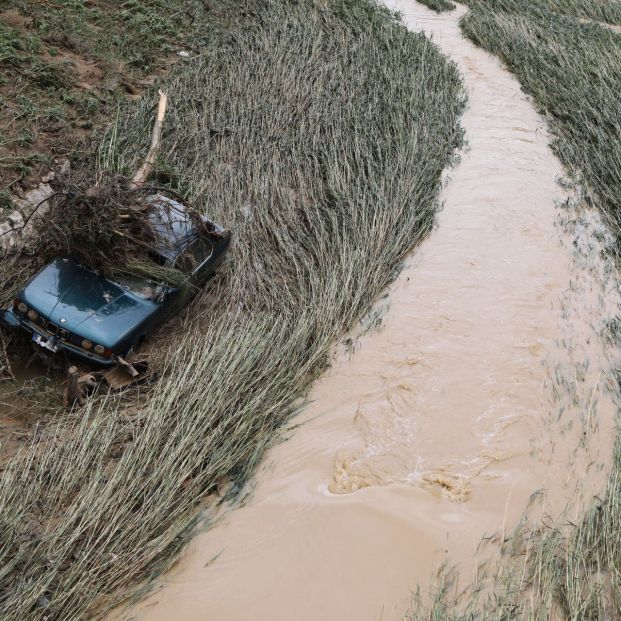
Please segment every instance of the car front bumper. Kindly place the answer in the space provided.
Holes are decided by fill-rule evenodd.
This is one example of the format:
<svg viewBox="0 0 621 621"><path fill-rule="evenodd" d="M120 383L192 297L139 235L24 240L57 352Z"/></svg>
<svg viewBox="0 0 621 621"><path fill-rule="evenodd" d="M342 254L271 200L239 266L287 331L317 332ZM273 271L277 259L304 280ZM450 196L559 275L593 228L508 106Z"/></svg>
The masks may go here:
<svg viewBox="0 0 621 621"><path fill-rule="evenodd" d="M58 353L62 351L73 357L101 367L112 367L117 364L114 358L105 358L84 350L66 341L56 338L52 346L47 346L47 344L54 336L45 330L40 326L18 316L12 310L9 309L0 311L0 323L10 328L15 328L20 327L32 335L33 344L50 353Z"/></svg>

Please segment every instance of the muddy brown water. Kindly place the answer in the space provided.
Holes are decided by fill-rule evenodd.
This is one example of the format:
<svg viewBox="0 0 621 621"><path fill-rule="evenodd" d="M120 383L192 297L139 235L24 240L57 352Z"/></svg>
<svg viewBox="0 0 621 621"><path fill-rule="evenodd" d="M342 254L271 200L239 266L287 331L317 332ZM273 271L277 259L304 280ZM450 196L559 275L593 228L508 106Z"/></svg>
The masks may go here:
<svg viewBox="0 0 621 621"><path fill-rule="evenodd" d="M331 369L314 387L307 407L286 441L271 450L257 476L256 489L246 504L224 515L220 523L194 538L178 563L137 606L115 612L111 618L147 621L335 620L401 620L417 583L428 588L434 570L446 557L470 575L481 536L506 532L516 524L533 493L539 490L538 510L556 514L568 504L575 514L604 483L615 433L616 387L609 362L614 355L599 335L618 308L617 281L600 252L608 236L597 216L573 204L560 205L568 196L556 181L563 171L549 149L545 126L515 80L492 57L461 37L457 22L464 10L438 15L409 0L399 0L391 6L402 11L409 28L425 31L460 67L471 101L463 120L468 144L458 165L449 172L437 228L417 250L376 311L384 313L381 327L356 339L354 354L340 346Z"/></svg>

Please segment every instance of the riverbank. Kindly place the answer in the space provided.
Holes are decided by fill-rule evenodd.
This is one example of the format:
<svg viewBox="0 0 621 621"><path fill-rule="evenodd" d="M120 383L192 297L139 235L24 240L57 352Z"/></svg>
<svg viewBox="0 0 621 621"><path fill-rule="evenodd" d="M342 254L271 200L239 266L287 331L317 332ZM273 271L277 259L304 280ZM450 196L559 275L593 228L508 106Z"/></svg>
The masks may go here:
<svg viewBox="0 0 621 621"><path fill-rule="evenodd" d="M455 166L448 170L437 227L407 260L408 264L371 315L382 319L369 334L354 334L336 353L328 373L313 386L308 405L285 443L271 450L258 474L256 488L244 506L222 514L219 523L195 539L173 569L154 584L144 601L115 613L112 620L164 621L178 615L189 621L211 618L227 621L245 620L249 609L258 619L311 621L345 619L399 621L411 604L411 592L418 584L424 602L437 585L437 570L447 564L460 569L464 588L483 561L490 562L517 524L534 525L542 515L555 517L567 508L570 519L581 515L594 493L603 488L609 471L618 399L610 359L614 350L599 333L617 313L620 295L603 254L611 238L600 218L557 182L565 172L551 151L545 122L501 63L463 37L458 23L465 9L438 17L415 2L403 1L390 6L401 11L408 28L427 34L459 68L470 102L462 118L466 146ZM436 618L452 613L436 606Z"/></svg>
<svg viewBox="0 0 621 621"><path fill-rule="evenodd" d="M236 496L282 428L295 414L312 381L326 368L334 341L361 318L378 295L400 270L402 258L433 228L441 175L462 140L458 120L465 103L457 69L423 36L407 32L389 12L369 2L336 2L327 7L309 0L292 7L276 1L257 4L250 11L230 2L201 51L165 82L170 98L159 166L184 189L195 206L235 231L235 245L227 269L194 304L163 359L158 383L145 393L110 395L90 402L82 411L61 414L32 440L29 448L6 465L0 477L1 539L12 543L0 552L3 619L76 619L102 612L128 594L119 590L163 569L186 543L201 499ZM147 96L135 105L123 108L97 154L98 173L131 171L147 149L152 99Z"/></svg>
<svg viewBox="0 0 621 621"><path fill-rule="evenodd" d="M59 169L64 160L78 161L98 137L114 115L120 102L127 98L138 98L163 73L197 46L208 32L213 18L204 6L185 0L153 0L119 3L108 0L101 0L54 3L6 0L0 8L0 123L3 132L0 142L0 224L22 194Z"/></svg>
<svg viewBox="0 0 621 621"><path fill-rule="evenodd" d="M621 5L613 1L592 3L575 0L571 2L504 0L486 2L467 0L471 10L462 23L463 32L474 42L500 58L545 115L552 138L551 147L566 167L585 202L602 213L610 238L602 249L597 239L583 243L585 256L602 255L609 257L609 268L599 279L604 282L618 273L621 201L621 157L618 120L621 116L618 93L621 88L621 38L617 32L621 19ZM433 613L447 619L463 619L464 609L499 619L509 610L513 618L549 619L551 614L560 619L593 619L616 618L621 589L617 577L620 555L621 514L619 510L620 470L621 456L618 441L612 456L612 470L606 486L594 497L586 515L550 521L533 529L519 529L506 543L504 561L490 572L485 572L463 594L440 583ZM600 326L600 335L615 344L619 342L618 320L614 315L607 324ZM615 358L612 385L617 387L619 365ZM496 599L480 597L490 591L496 593ZM420 619L431 612L419 610Z"/></svg>

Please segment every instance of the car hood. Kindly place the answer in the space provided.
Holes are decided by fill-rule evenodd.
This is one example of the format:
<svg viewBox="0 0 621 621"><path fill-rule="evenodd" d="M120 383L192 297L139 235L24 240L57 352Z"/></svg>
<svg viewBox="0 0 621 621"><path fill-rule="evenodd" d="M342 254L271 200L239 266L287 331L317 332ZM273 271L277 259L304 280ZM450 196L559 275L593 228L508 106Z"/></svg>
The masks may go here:
<svg viewBox="0 0 621 621"><path fill-rule="evenodd" d="M57 258L40 271L22 290L20 297L28 306L53 323L73 333L114 350L115 346L119 344L139 326L158 310L159 306L151 301L141 299L87 268L70 259Z"/></svg>

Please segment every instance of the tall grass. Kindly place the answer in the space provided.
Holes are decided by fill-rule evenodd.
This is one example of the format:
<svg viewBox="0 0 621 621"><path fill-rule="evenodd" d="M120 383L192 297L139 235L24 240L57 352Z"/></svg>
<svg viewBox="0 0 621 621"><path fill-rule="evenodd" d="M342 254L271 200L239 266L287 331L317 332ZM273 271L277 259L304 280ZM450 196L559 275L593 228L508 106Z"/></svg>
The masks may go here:
<svg viewBox="0 0 621 621"><path fill-rule="evenodd" d="M594 2L543 0L466 0L471 9L461 22L463 32L475 43L501 58L546 117L553 138L552 149L585 192L586 199L601 210L617 237L616 254L621 256L621 73L621 36L596 24L583 23L576 16L618 23L621 4L614 2ZM612 470L606 489L578 524L563 519L543 523L533 527L520 526L502 546L502 552L495 562L480 567L472 584L458 588L458 574L448 567L442 571L430 598L418 598L410 615L411 620L443 619L448 621L529 619L542 621L550 619L587 620L617 620L621 617L621 446L619 440L614 452ZM619 335L619 326L611 327Z"/></svg>
<svg viewBox="0 0 621 621"><path fill-rule="evenodd" d="M229 263L205 300L196 301L187 335L168 352L159 382L144 400L132 405L112 395L89 403L84 411L60 417L57 425L33 440L31 449L11 462L0 475L0 615L3 620L46 619L70 620L96 614L115 602L117 590L155 571L183 545L194 522L196 504L227 478L239 489L295 410L297 401L327 364L334 341L365 313L376 296L395 277L404 256L433 226L440 176L462 139L457 120L466 102L457 71L422 34L410 33L387 11L366 0L304 1L293 4L276 0L236 3L230 0L219 8L222 21L216 23L206 46L165 84L171 98L160 165L175 175L196 206L235 231L235 243ZM140 105L122 110L114 127L104 138L98 156L101 169L130 172L148 146L152 100L145 98Z"/></svg>

